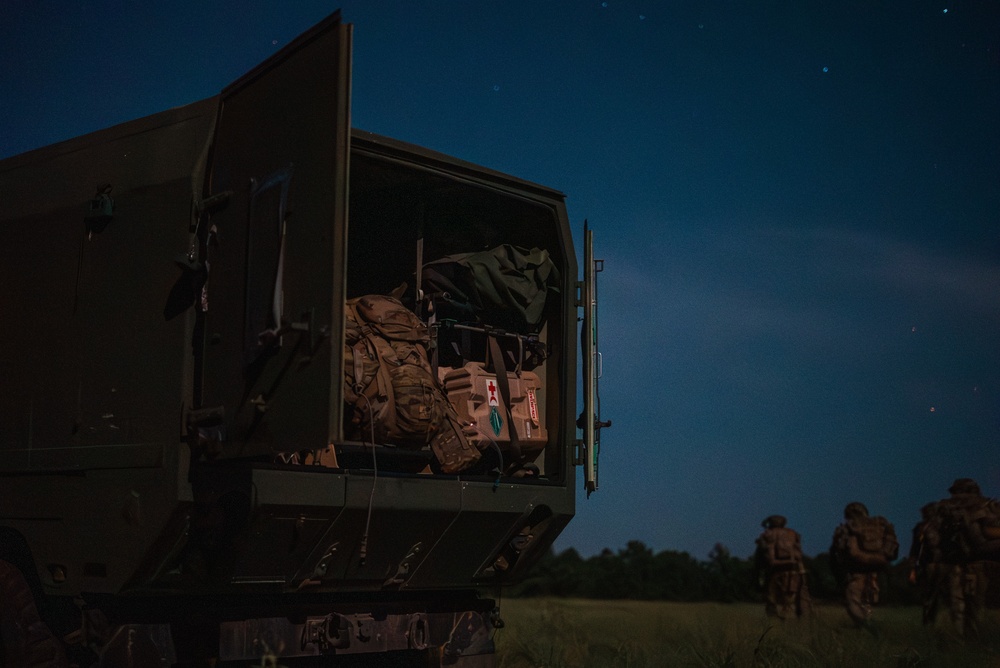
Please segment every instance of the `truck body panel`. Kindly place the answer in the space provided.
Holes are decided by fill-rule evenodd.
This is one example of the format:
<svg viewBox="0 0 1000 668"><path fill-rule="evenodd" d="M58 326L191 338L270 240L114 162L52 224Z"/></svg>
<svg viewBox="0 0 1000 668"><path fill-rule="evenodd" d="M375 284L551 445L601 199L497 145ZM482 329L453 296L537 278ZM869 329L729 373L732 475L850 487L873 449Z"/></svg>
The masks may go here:
<svg viewBox="0 0 1000 668"><path fill-rule="evenodd" d="M350 129L350 29L336 13L215 97L0 161L0 224L6 239L0 250L0 309L11 338L0 354L4 406L0 418L0 532L4 537L0 560L34 564L26 579L42 597L83 600L117 624L146 624L162 637L162 624L225 623L234 657L245 658L248 629L272 627L317 635L306 654L347 651L319 621L281 623L282 614L311 615L355 630L370 615L393 608L387 625L400 630L384 649L442 647L451 630L413 644L414 625L442 626L415 616L434 610L456 623L467 614L484 621L492 604L477 598L476 590L515 582L545 551L574 514L577 362L577 264L563 197L560 192L398 140ZM496 448L501 461L467 472L441 474L430 451L346 438L344 308L346 299L403 289L443 350L441 374L468 361L442 305L418 291L423 263L503 245L545 251L555 275L537 328L509 332L488 321L475 324L476 335L518 342L505 349L512 375L521 371L520 346L528 342L545 352L531 363L531 417L544 427L545 441L524 451ZM474 649L487 656L491 642Z"/></svg>

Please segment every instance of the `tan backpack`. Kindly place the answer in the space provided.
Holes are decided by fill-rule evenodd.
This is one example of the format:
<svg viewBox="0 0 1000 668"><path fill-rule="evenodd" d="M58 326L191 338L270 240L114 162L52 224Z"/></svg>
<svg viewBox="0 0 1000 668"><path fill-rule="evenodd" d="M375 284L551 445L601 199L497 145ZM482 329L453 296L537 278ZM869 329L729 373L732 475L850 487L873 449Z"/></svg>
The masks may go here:
<svg viewBox="0 0 1000 668"><path fill-rule="evenodd" d="M480 459L480 452L468 442L460 427L456 413L444 394L428 361L427 348L429 337L427 328L414 313L392 296L368 295L347 301L345 311L344 398L350 409L345 430L347 438L379 444L390 444L409 449L431 448L443 473L454 473L467 469Z"/></svg>
<svg viewBox="0 0 1000 668"><path fill-rule="evenodd" d="M764 531L759 540L766 564L771 568L781 569L793 567L802 561L802 555L799 536L794 530L784 527L773 527Z"/></svg>
<svg viewBox="0 0 1000 668"><path fill-rule="evenodd" d="M846 523L847 534L845 555L847 566L866 570L873 570L885 568L898 557L899 544L892 524L884 517L876 516L874 517L856 517Z"/></svg>
<svg viewBox="0 0 1000 668"><path fill-rule="evenodd" d="M941 529L943 548L946 560L955 563L983 560L1000 561L1000 505L996 500L976 495L967 495L961 497L944 500L939 505L938 513Z"/></svg>

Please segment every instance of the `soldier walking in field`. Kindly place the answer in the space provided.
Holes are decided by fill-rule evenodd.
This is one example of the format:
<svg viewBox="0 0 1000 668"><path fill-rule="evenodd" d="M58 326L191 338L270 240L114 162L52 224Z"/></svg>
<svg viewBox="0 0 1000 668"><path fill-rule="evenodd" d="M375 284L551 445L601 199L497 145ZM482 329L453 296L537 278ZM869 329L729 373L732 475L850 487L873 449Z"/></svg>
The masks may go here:
<svg viewBox="0 0 1000 668"><path fill-rule="evenodd" d="M908 557L911 567L909 575L909 582L919 587L922 601L922 624L933 627L942 601L947 605L947 568L942 559L941 530L941 514L938 510L938 502L931 502L921 507L921 520L914 526L911 546Z"/></svg>
<svg viewBox="0 0 1000 668"><path fill-rule="evenodd" d="M978 484L971 478L956 479L949 489L951 496L937 503L940 524L944 585L946 589L951 620L956 631L963 636L976 634L988 586L987 563L1000 561L1000 504L995 500L983 496Z"/></svg>
<svg viewBox="0 0 1000 668"><path fill-rule="evenodd" d="M844 586L845 605L848 615L858 626L868 628L873 607L878 601L879 592L878 575L887 568L889 564L897 558L899 544L892 524L882 516L871 517L865 505L858 502L852 502L845 507L844 514L845 522L839 525L835 531L830 549L831 567Z"/></svg>
<svg viewBox="0 0 1000 668"><path fill-rule="evenodd" d="M801 617L811 612L811 600L806 579L800 535L786 526L786 517L772 514L761 523L765 530L756 540L755 560L758 583L764 588L766 599L766 613L782 620Z"/></svg>

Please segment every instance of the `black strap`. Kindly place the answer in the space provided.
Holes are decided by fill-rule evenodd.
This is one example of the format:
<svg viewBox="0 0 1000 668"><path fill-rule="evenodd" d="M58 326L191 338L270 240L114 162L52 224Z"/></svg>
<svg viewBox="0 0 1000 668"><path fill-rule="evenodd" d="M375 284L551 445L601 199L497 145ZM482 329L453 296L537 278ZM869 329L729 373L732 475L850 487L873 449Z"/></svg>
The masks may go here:
<svg viewBox="0 0 1000 668"><path fill-rule="evenodd" d="M461 355L463 360L472 360L473 358L472 354L471 331L465 327L460 330L461 346Z"/></svg>
<svg viewBox="0 0 1000 668"><path fill-rule="evenodd" d="M511 407L510 392L507 373L502 351L496 337L487 332L489 343L490 355L496 375L501 397L504 402L508 420L511 453L514 459L520 459L520 452L519 441Z"/></svg>

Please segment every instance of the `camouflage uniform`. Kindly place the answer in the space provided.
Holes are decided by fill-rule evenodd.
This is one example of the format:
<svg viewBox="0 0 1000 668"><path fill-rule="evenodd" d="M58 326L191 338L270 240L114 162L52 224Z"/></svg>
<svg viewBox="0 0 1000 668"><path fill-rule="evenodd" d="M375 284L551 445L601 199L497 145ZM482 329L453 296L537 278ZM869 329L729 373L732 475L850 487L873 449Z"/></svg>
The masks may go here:
<svg viewBox="0 0 1000 668"><path fill-rule="evenodd" d="M843 583L846 610L850 618L859 626L868 626L874 605L878 602L879 593L878 574L897 556L898 546L892 525L882 518L871 518L889 529L879 543L879 551L867 552L859 545L858 526L866 523L869 516L867 508L862 503L852 502L845 507L844 514L845 522L838 526L834 533L830 550L831 564L835 574Z"/></svg>
<svg viewBox="0 0 1000 668"><path fill-rule="evenodd" d="M879 593L878 572L847 572L844 578L844 585L845 607L850 618L858 625L865 626L870 622L874 605L878 603Z"/></svg>
<svg viewBox="0 0 1000 668"><path fill-rule="evenodd" d="M787 519L781 516L771 515L761 523L765 530L757 539L756 544L755 560L759 582L764 588L766 599L765 613L783 620L800 617L811 612L811 599L809 593L801 548L801 539L798 533L786 527Z"/></svg>
<svg viewBox="0 0 1000 668"><path fill-rule="evenodd" d="M921 507L922 520L914 526L910 551L908 556L911 566L909 581L919 587L922 601L922 624L927 625L934 625L942 601L947 604L947 594L948 568L942 561L940 517L936 501Z"/></svg>
<svg viewBox="0 0 1000 668"><path fill-rule="evenodd" d="M979 486L973 479L956 479L949 489L951 496L937 503L941 517L943 575L952 624L959 635L972 635L976 633L983 608L988 584L986 573L987 562L1000 560L1000 507L995 500L982 496Z"/></svg>

